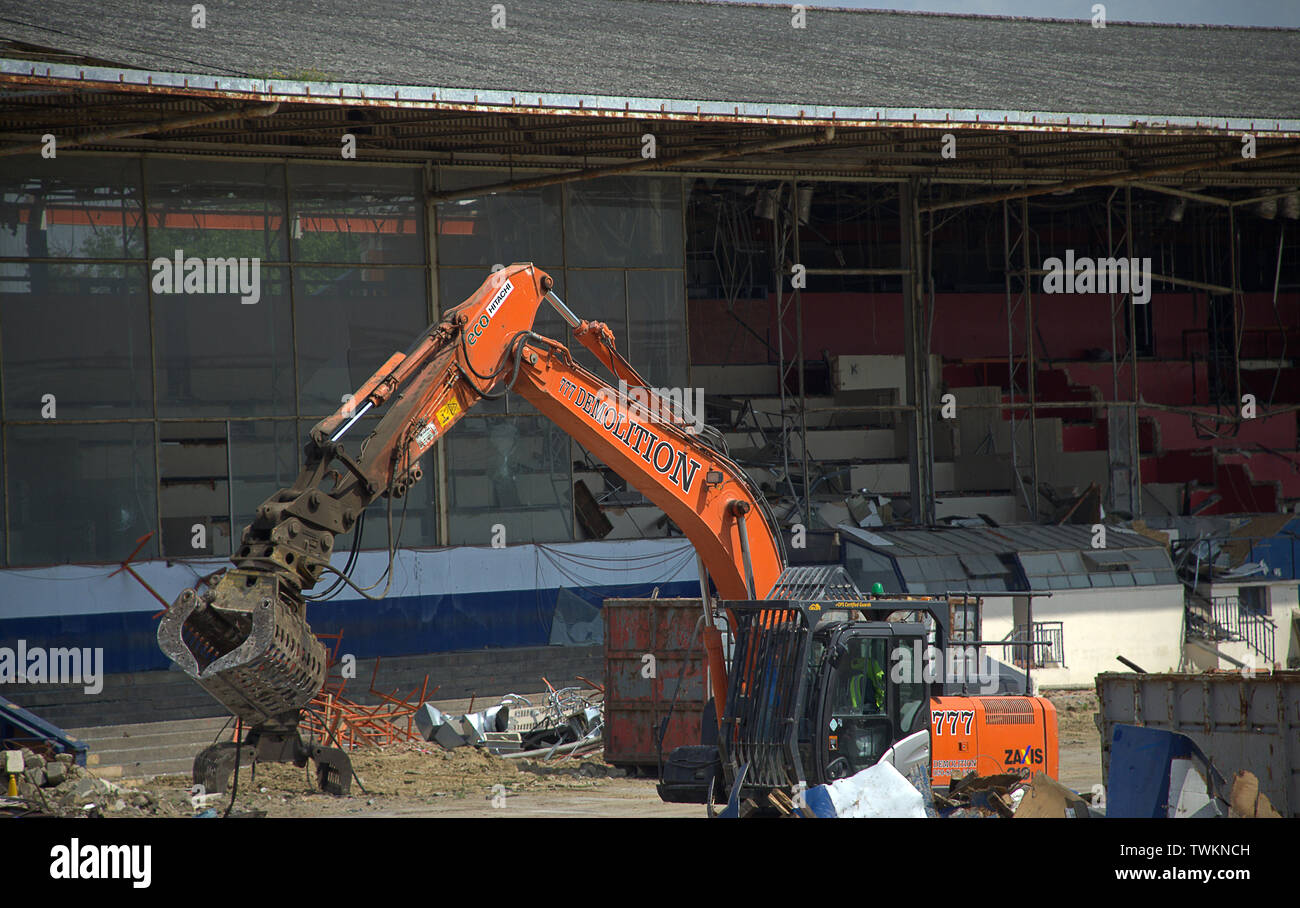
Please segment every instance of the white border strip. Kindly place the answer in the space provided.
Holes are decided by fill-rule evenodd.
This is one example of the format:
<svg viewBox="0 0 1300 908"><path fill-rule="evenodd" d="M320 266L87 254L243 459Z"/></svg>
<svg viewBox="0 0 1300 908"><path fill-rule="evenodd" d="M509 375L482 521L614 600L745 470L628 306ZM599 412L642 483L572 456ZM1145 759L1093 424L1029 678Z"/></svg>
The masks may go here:
<svg viewBox="0 0 1300 908"><path fill-rule="evenodd" d="M849 125L911 125L932 127L952 124L1034 130L1083 129L1252 133L1300 136L1300 118L1176 116L943 108L856 107L636 98L618 96L284 80L271 80L34 62L0 58L0 75L72 81L103 86L126 86L247 96L251 99L326 103L361 102L379 105L462 108L646 116L844 124Z"/></svg>

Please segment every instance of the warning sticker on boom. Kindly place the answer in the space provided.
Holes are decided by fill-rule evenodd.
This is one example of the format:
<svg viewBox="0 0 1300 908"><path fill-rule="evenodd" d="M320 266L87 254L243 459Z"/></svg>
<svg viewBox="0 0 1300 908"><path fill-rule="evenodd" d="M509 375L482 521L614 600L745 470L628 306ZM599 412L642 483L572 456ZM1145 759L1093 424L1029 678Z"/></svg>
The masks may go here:
<svg viewBox="0 0 1300 908"><path fill-rule="evenodd" d="M457 398L452 398L436 411L437 420L440 426L445 427L461 412L461 407Z"/></svg>

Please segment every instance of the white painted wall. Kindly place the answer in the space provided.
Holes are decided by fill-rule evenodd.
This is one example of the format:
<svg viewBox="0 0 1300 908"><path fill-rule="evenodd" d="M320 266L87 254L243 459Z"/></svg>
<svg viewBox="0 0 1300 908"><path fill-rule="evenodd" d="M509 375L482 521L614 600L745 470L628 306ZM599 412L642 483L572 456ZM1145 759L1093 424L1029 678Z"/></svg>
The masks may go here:
<svg viewBox="0 0 1300 908"><path fill-rule="evenodd" d="M1179 584L1147 587L1053 591L1052 598L1033 598L1033 621L1062 621L1063 627L1065 668L1035 669L1032 676L1036 689L1059 687L1092 687L1097 673L1126 670L1115 658L1121 654L1150 672L1174 671L1178 668L1183 614L1183 589ZM1012 631L1014 610L1020 599L984 599L983 636L985 640L1000 639ZM1001 659L1001 651L995 648L990 655Z"/></svg>
<svg viewBox="0 0 1300 908"><path fill-rule="evenodd" d="M1270 616L1275 624L1274 657L1278 666L1283 669L1300 667L1300 638L1296 631L1295 616L1300 613L1300 580L1282 580L1262 584L1238 581L1204 585L1198 591L1209 597L1239 596L1242 586L1267 586L1270 607ZM1188 654L1196 670L1236 668L1225 660L1217 660L1202 648L1189 646ZM1222 653L1239 661L1247 661L1254 655L1244 643L1224 643L1219 648ZM1270 668L1261 664L1255 667L1262 669Z"/></svg>

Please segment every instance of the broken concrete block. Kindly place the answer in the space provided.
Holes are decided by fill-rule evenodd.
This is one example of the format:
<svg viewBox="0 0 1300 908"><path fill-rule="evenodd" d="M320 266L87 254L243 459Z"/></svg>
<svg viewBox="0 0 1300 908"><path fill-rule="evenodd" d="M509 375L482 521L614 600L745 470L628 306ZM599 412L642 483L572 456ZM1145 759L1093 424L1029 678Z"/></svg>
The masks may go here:
<svg viewBox="0 0 1300 908"><path fill-rule="evenodd" d="M63 783L67 778L67 765L60 761L47 763L44 769L45 783L45 787L54 787Z"/></svg>
<svg viewBox="0 0 1300 908"><path fill-rule="evenodd" d="M42 764L34 763L24 769L24 776L30 784L36 787L44 787L46 783L46 772Z"/></svg>
<svg viewBox="0 0 1300 908"><path fill-rule="evenodd" d="M73 799L79 801L88 801L104 794L106 790L99 780L92 777L79 780L71 789Z"/></svg>
<svg viewBox="0 0 1300 908"><path fill-rule="evenodd" d="M59 753L55 755L55 761L67 767L72 766L75 762L75 758L73 754L69 753Z"/></svg>

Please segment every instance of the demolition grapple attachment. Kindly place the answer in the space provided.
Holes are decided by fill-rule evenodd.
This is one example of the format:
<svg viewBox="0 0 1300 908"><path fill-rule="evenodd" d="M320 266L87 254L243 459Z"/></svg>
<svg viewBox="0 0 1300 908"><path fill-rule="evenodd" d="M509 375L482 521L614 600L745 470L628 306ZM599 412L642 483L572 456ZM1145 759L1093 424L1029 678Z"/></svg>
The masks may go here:
<svg viewBox="0 0 1300 908"><path fill-rule="evenodd" d="M272 573L232 570L223 575L216 588L200 593L186 589L162 618L156 637L163 652L238 718L251 725L295 723L300 711L322 687L327 667L324 646L311 632L298 597L281 588L281 579Z"/></svg>

